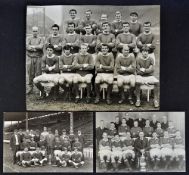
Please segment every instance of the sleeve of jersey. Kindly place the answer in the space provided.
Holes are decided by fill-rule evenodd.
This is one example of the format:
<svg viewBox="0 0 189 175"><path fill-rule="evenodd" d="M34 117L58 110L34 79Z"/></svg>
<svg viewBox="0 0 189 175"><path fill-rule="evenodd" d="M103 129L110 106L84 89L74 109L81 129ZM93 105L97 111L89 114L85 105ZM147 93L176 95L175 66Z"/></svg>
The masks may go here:
<svg viewBox="0 0 189 175"><path fill-rule="evenodd" d="M108 66L103 66L103 67L106 71L111 72L114 70L114 59L113 54L109 53L111 54L109 55L111 59L110 65Z"/></svg>
<svg viewBox="0 0 189 175"><path fill-rule="evenodd" d="M135 72L136 66L136 62L134 57L132 55L131 57L132 61L131 65L127 68L127 72L134 74Z"/></svg>
<svg viewBox="0 0 189 175"><path fill-rule="evenodd" d="M143 45L141 41L141 34L140 34L137 39L136 43L138 48L140 48L141 49Z"/></svg>
<svg viewBox="0 0 189 175"><path fill-rule="evenodd" d="M42 72L47 72L48 70L46 67L46 58L47 57L43 56L41 66Z"/></svg>
<svg viewBox="0 0 189 175"><path fill-rule="evenodd" d="M142 75L145 74L141 71L140 70L141 66L140 65L140 58L137 58L136 61L136 71L137 75Z"/></svg>
<svg viewBox="0 0 189 175"><path fill-rule="evenodd" d="M88 64L89 64L86 69L86 70L90 70L94 69L93 58L91 54L89 54L88 57Z"/></svg>
<svg viewBox="0 0 189 175"><path fill-rule="evenodd" d="M54 65L55 65L54 73L55 71L55 73L59 73L59 57L56 56L55 60L56 60Z"/></svg>
<svg viewBox="0 0 189 175"><path fill-rule="evenodd" d="M152 58L149 59L151 59L151 63L149 67L150 68L145 69L145 74L150 74L154 72L154 62Z"/></svg>

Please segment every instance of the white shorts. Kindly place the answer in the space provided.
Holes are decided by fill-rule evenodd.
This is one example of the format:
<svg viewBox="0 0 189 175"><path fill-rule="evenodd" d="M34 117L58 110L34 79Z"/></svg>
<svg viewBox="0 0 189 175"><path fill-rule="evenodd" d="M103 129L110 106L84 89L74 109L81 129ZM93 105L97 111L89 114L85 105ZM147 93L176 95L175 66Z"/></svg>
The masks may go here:
<svg viewBox="0 0 189 175"><path fill-rule="evenodd" d="M63 81L69 82L73 82L73 79L76 74L74 73L63 73L59 75L59 83L62 84L65 82Z"/></svg>
<svg viewBox="0 0 189 175"><path fill-rule="evenodd" d="M40 83L54 83L52 84L57 85L59 81L59 78L60 74L56 73L58 74L43 74L34 78L34 80L33 80L35 84Z"/></svg>
<svg viewBox="0 0 189 175"><path fill-rule="evenodd" d="M20 155L25 151L17 151L16 153L16 157L22 156Z"/></svg>
<svg viewBox="0 0 189 175"><path fill-rule="evenodd" d="M107 155L109 156L113 153L109 150L100 150L99 153L101 155L106 156Z"/></svg>
<svg viewBox="0 0 189 175"><path fill-rule="evenodd" d="M149 153L150 151L150 157L152 158L156 156L159 158L161 157L161 150L158 148L154 148L150 149Z"/></svg>
<svg viewBox="0 0 189 175"><path fill-rule="evenodd" d="M135 156L135 152L132 150L128 149L128 150L123 151L123 156L126 157L129 155L131 155L133 159Z"/></svg>
<svg viewBox="0 0 189 175"><path fill-rule="evenodd" d="M77 82L82 83L87 83L88 81L88 84L90 80L90 83L93 76L92 74L87 74L84 76L79 75L81 74L75 74L74 77L74 79L77 79Z"/></svg>
<svg viewBox="0 0 189 175"><path fill-rule="evenodd" d="M112 81L113 84L114 75L111 73L98 73L96 77L96 79L99 79L100 81L100 83L106 82L109 83L107 82Z"/></svg>
<svg viewBox="0 0 189 175"><path fill-rule="evenodd" d="M62 156L62 151L60 150L54 150L54 155L57 156Z"/></svg>
<svg viewBox="0 0 189 175"><path fill-rule="evenodd" d="M136 75L136 83L143 84L155 84L159 83L159 80L153 76L149 76L145 77L140 75Z"/></svg>
<svg viewBox="0 0 189 175"><path fill-rule="evenodd" d="M114 157L122 157L122 151L118 150L114 150L111 152L111 156Z"/></svg>
<svg viewBox="0 0 189 175"><path fill-rule="evenodd" d="M182 148L175 148L173 151L174 157L182 156L185 157L185 150Z"/></svg>
<svg viewBox="0 0 189 175"><path fill-rule="evenodd" d="M159 151L161 151L161 157L169 156L173 157L174 155L173 154L173 150L170 148L163 148Z"/></svg>
<svg viewBox="0 0 189 175"><path fill-rule="evenodd" d="M134 81L135 83L135 75L131 74L132 75L117 75L117 81L123 81L123 84L129 84Z"/></svg>

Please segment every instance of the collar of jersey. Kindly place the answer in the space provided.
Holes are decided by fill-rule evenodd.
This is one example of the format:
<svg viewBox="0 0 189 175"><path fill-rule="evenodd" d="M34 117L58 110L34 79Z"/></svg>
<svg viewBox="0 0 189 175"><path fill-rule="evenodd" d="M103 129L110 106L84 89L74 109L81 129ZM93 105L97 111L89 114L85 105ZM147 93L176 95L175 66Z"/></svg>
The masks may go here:
<svg viewBox="0 0 189 175"><path fill-rule="evenodd" d="M52 58L56 55L54 54L53 53L51 57L47 55L47 58Z"/></svg>
<svg viewBox="0 0 189 175"><path fill-rule="evenodd" d="M68 33L68 35L75 35L76 34L75 31L72 33Z"/></svg>
<svg viewBox="0 0 189 175"><path fill-rule="evenodd" d="M153 32L150 31L149 33L144 32L143 31L144 35L149 35Z"/></svg>

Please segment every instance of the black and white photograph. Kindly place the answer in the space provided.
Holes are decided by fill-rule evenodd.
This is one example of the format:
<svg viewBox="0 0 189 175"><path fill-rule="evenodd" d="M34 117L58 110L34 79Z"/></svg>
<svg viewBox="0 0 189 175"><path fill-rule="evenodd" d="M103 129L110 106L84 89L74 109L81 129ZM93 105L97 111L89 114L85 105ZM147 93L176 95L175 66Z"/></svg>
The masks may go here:
<svg viewBox="0 0 189 175"><path fill-rule="evenodd" d="M186 164L185 157L185 112L97 112L96 115L96 172L166 172L186 172L185 162Z"/></svg>
<svg viewBox="0 0 189 175"><path fill-rule="evenodd" d="M26 109L32 111L115 111L158 110L160 105L160 25L160 5L140 5L130 6L96 5L52 5L50 6L27 6L26 21Z"/></svg>
<svg viewBox="0 0 189 175"><path fill-rule="evenodd" d="M93 172L93 112L4 112L4 121L3 144L3 172L15 173L22 172L81 172Z"/></svg>

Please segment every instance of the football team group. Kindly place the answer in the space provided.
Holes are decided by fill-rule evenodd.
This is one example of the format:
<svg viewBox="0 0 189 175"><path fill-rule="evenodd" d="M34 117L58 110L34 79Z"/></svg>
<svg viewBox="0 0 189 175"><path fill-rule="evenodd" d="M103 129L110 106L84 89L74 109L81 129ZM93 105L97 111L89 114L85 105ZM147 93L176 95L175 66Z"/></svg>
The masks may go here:
<svg viewBox="0 0 189 175"><path fill-rule="evenodd" d="M84 165L84 160L83 149L85 142L84 136L79 129L75 135L72 131L69 135L64 128L61 134L59 134L59 130L56 129L54 133L52 132L51 128L44 127L42 133L38 130L28 130L24 131L15 129L13 134L10 139L10 147L13 152L13 164L17 164L24 167L37 166L44 166L48 164L53 166L64 167L68 167L66 166L78 168Z"/></svg>
<svg viewBox="0 0 189 175"><path fill-rule="evenodd" d="M159 121L155 114L150 118L144 119L141 114L134 119L127 114L126 112L125 116L120 119L120 117L115 117L115 121L110 122L108 127L106 127L104 120L100 120L100 126L96 130L96 138L98 151L97 151L99 159L98 158L99 167L103 169L112 170L116 171L122 169L127 169L128 172L132 170L137 171L142 169L140 168L144 165L145 170L151 170L155 171L159 170L163 170L167 171L174 167L174 168L183 169L185 158L185 145L184 140L181 133L174 125L173 121L168 121L166 116L162 116Z"/></svg>
<svg viewBox="0 0 189 175"><path fill-rule="evenodd" d="M141 106L141 85L153 86L153 103L155 108L159 107L159 80L154 76L155 64L155 57L154 51L156 47L156 41L155 36L151 30L151 22L147 21L142 24L138 21L138 12L130 12L130 21L125 21L120 11L115 11L115 19L111 23L108 19L108 15L103 13L101 15L100 21L98 22L92 19L92 10L85 10L85 18L81 20L77 18L77 11L74 9L69 10L70 18L66 21L65 34L61 35L59 31L60 27L56 24L51 26L52 34L45 39L39 35L39 28L33 25L32 29L33 35L27 38L26 45L27 54L29 61L28 66L29 88L26 94L32 94L34 85L38 88L41 93L41 98L45 98L48 95L46 91L45 84L50 83L52 84L50 93L55 101L59 96L61 87L64 92L64 97L69 100L73 98L76 103L78 103L80 98L80 92L81 88L86 88L86 102L90 103L94 102L96 104L100 103L100 94L103 88L107 91L106 104L112 104L112 93L116 88L120 96L118 102L120 104L125 103L126 98L125 91L128 92L127 102L137 107Z"/></svg>

